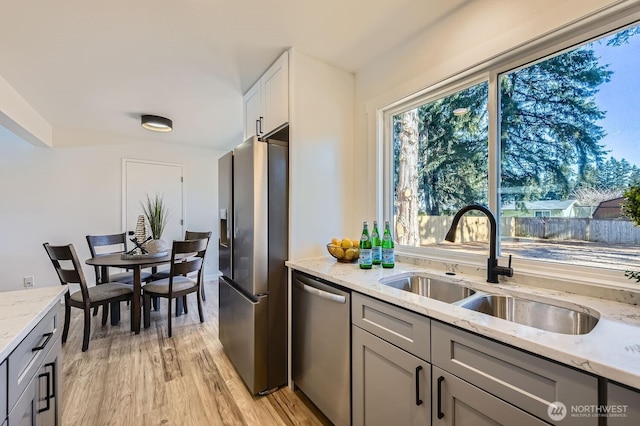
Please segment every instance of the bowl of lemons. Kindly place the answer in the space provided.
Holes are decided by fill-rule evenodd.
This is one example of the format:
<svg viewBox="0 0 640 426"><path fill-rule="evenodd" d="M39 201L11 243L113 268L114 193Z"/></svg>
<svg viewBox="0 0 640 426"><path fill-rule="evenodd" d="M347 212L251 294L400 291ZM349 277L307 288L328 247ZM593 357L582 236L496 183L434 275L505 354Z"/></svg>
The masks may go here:
<svg viewBox="0 0 640 426"><path fill-rule="evenodd" d="M348 238L333 238L331 243L327 244L327 250L338 262L349 263L356 262L359 257L359 240L352 240Z"/></svg>

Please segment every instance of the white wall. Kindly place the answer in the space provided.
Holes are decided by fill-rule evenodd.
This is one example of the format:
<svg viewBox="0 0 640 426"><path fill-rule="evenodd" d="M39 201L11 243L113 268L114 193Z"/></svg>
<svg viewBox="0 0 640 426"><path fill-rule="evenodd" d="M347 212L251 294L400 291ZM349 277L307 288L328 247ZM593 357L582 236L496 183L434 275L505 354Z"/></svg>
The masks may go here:
<svg viewBox="0 0 640 426"><path fill-rule="evenodd" d="M375 109L412 94L515 48L599 11L609 5L620 3L637 3L637 1L591 0L483 0L469 2L435 26L424 31L402 45L383 55L379 59L360 70L356 75L355 130L356 134L354 147L358 162L366 155L368 175L358 174L355 181L354 204L356 217L371 217L377 214L380 204L376 189L379 184L381 171L375 137ZM372 110L371 116L366 115L367 106Z"/></svg>
<svg viewBox="0 0 640 426"><path fill-rule="evenodd" d="M217 239L217 159L223 152L211 149L163 143L160 134L157 142L120 139L114 136L76 131L55 131L53 148L36 147L0 131L0 291L23 289L23 276L31 275L35 277L36 286L59 285L58 279L42 245L46 241L55 244L73 243L82 261L90 256L85 236L89 234L117 233L121 231L121 158L131 158L184 164L185 174L186 229L195 231L212 230L213 234L205 266L205 275L212 276L218 273ZM86 266L85 273L89 282L94 280L93 268Z"/></svg>
<svg viewBox="0 0 640 426"><path fill-rule="evenodd" d="M359 237L359 231L353 222L353 188L354 174L362 169L353 167L353 119L354 75L326 64L293 49L290 55L290 214L290 236L289 259L297 259L328 255L326 248L332 237Z"/></svg>

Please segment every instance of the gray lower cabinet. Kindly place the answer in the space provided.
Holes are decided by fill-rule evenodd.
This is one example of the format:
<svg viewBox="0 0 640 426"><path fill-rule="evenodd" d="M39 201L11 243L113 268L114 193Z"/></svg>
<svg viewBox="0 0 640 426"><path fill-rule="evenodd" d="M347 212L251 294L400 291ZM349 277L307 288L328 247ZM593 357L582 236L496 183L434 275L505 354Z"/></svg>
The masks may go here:
<svg viewBox="0 0 640 426"><path fill-rule="evenodd" d="M572 407L598 405L598 378L594 376L505 345L443 323L431 321L432 364L485 391L551 424L573 425L582 426L589 425L598 426L598 418L573 415Z"/></svg>
<svg viewBox="0 0 640 426"><path fill-rule="evenodd" d="M458 426L478 426L499 424L524 426L535 425L546 425L547 423L504 401L433 365L432 422L433 426L453 425Z"/></svg>
<svg viewBox="0 0 640 426"><path fill-rule="evenodd" d="M61 399L59 394L61 387L59 382L61 367L61 348L60 307L56 304L14 350L9 356L7 361L8 373L8 395L4 400L7 405L8 413L8 426L50 426L61 425Z"/></svg>
<svg viewBox="0 0 640 426"><path fill-rule="evenodd" d="M636 426L640 424L640 391L636 389L631 388L611 382L609 382L607 386L607 423L608 426Z"/></svg>
<svg viewBox="0 0 640 426"><path fill-rule="evenodd" d="M430 423L431 411L431 367L429 363L430 355L430 319L399 307L353 292L351 300L352 340L352 415L353 425L424 425Z"/></svg>
<svg viewBox="0 0 640 426"><path fill-rule="evenodd" d="M431 397L430 393L431 381L430 364L356 326L352 326L352 378L353 394L352 409L353 425L381 426L394 425L426 425L430 423L431 407Z"/></svg>

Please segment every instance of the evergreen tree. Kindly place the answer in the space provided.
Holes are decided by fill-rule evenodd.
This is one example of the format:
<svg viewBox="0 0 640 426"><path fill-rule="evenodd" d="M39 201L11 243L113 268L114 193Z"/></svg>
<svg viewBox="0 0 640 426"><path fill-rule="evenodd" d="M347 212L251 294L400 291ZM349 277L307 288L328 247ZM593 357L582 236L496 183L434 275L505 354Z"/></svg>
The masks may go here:
<svg viewBox="0 0 640 426"><path fill-rule="evenodd" d="M421 204L425 212L430 215L450 214L469 203L487 203L487 176L488 172L487 151L488 144L487 109L487 83L481 83L451 95L418 107L419 123L419 172L421 195Z"/></svg>
<svg viewBox="0 0 640 426"><path fill-rule="evenodd" d="M606 133L595 122L603 118L605 113L599 109L594 100L599 86L609 80L611 72L598 63L593 51L588 45L504 75L500 79L501 127L501 168L502 187L550 187L555 198L566 198L572 189L572 178L579 181L590 178L590 165L601 160L604 153L600 141ZM516 196L503 195L503 201L513 200Z"/></svg>

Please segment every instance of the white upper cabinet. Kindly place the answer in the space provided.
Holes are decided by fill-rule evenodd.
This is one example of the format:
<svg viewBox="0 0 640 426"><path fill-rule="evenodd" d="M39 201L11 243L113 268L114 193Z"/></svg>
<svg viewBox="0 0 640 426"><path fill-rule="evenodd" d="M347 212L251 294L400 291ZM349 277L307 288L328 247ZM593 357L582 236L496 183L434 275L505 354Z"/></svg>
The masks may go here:
<svg viewBox="0 0 640 426"><path fill-rule="evenodd" d="M283 125L289 121L289 101L288 97L289 91L289 84L288 69L289 59L288 52L285 52L266 72L261 79L261 84L263 111L263 123L262 134L267 134Z"/></svg>
<svg viewBox="0 0 640 426"><path fill-rule="evenodd" d="M244 135L245 139L255 135L262 136L267 135L285 124L289 122L289 78L288 74L289 56L288 52L284 52L272 66L267 70L256 84L245 94L243 99L244 111Z"/></svg>
<svg viewBox="0 0 640 426"><path fill-rule="evenodd" d="M244 115L244 138L245 140L255 135L260 135L259 125L260 127L260 118L262 115L262 103L260 85L260 81L257 81L243 97Z"/></svg>

